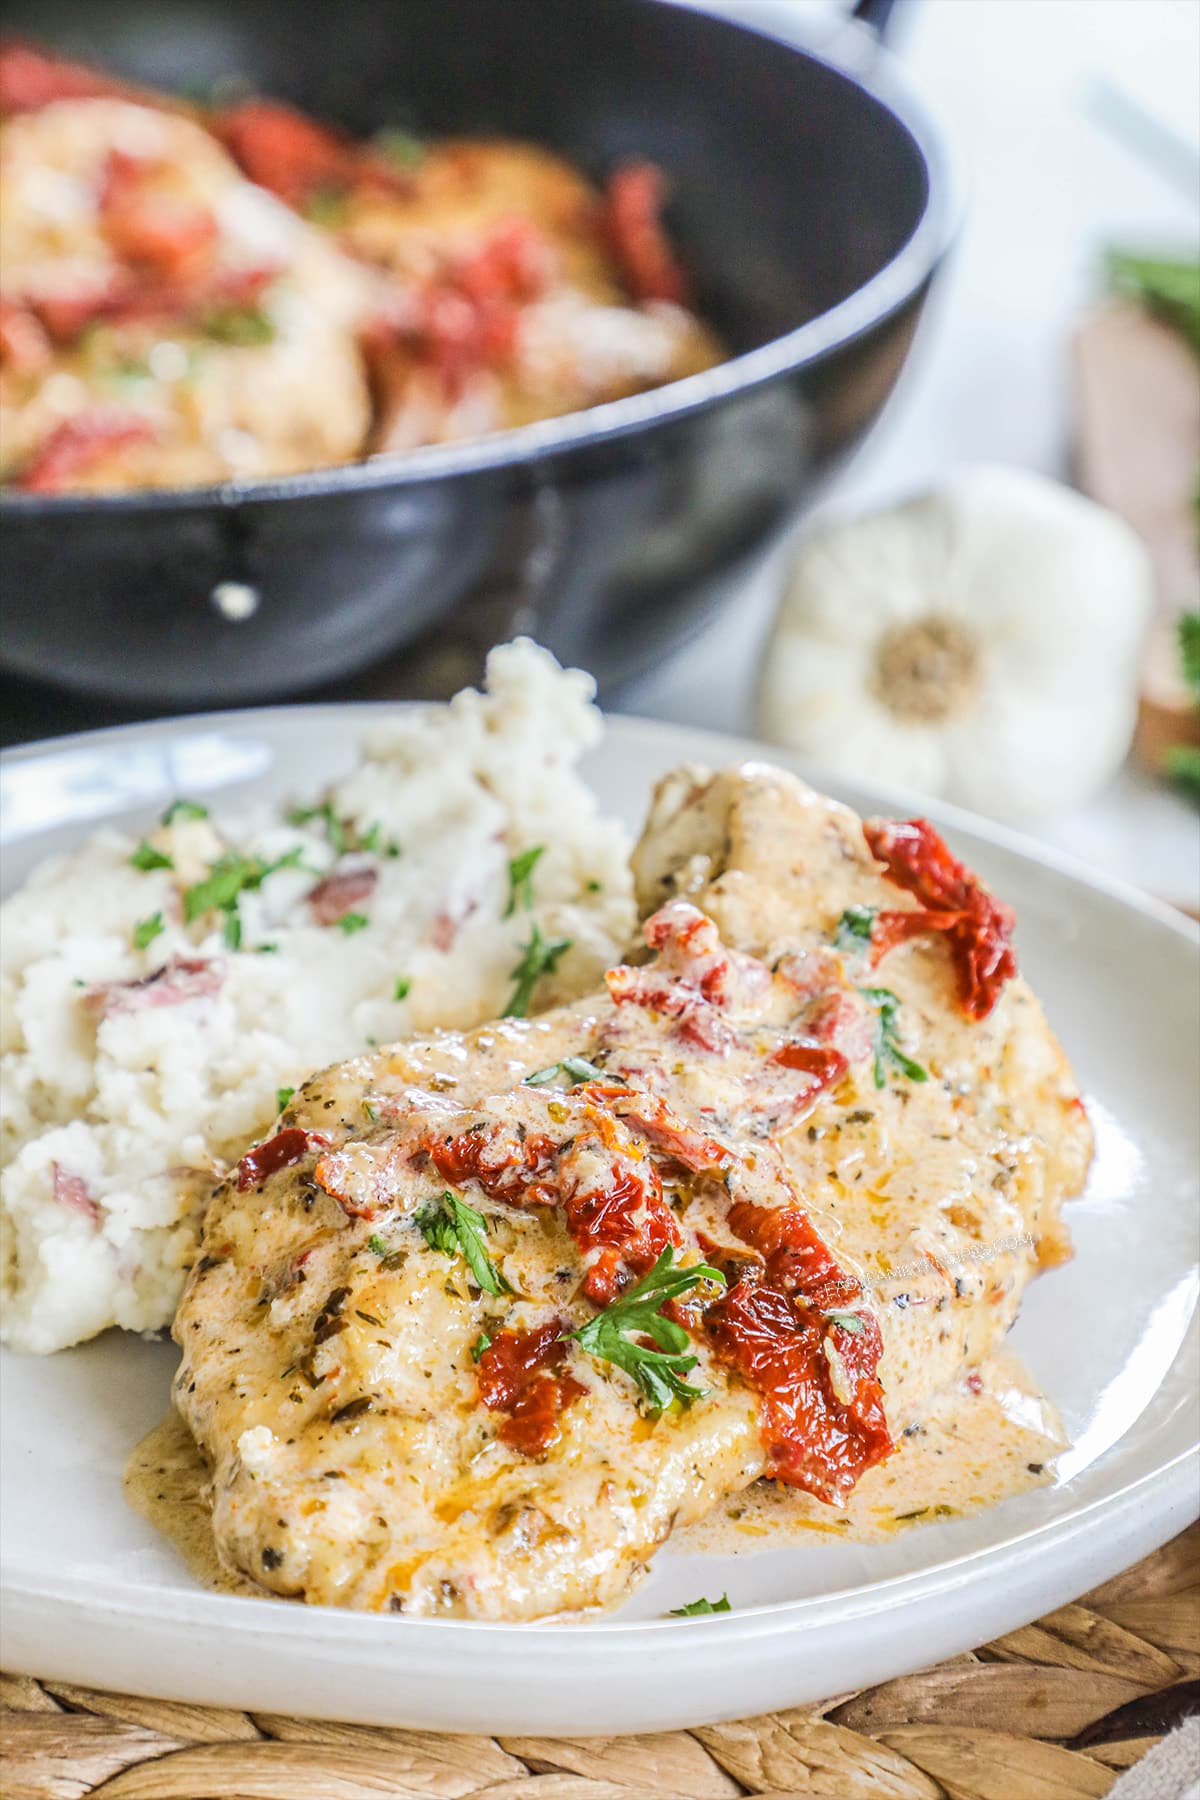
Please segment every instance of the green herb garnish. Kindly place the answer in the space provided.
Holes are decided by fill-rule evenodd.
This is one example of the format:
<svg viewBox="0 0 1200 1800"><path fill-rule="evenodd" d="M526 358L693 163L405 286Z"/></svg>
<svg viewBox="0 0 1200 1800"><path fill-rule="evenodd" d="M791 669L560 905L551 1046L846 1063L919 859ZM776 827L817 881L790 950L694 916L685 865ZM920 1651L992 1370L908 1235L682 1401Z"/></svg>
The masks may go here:
<svg viewBox="0 0 1200 1800"><path fill-rule="evenodd" d="M531 1000L538 981L543 975L552 973L563 954L572 947L572 940L545 940L536 921L532 923L530 940L523 947L522 959L509 974L516 985L502 1016L521 1017L527 1016Z"/></svg>
<svg viewBox="0 0 1200 1800"><path fill-rule="evenodd" d="M315 188L305 199L302 208L304 216L311 222L325 229L336 229L345 224L348 216L347 192L345 188L330 184L323 184Z"/></svg>
<svg viewBox="0 0 1200 1800"><path fill-rule="evenodd" d="M370 922L367 915L353 911L344 914L337 922L337 927L346 935L351 935L365 928Z"/></svg>
<svg viewBox="0 0 1200 1800"><path fill-rule="evenodd" d="M330 843L336 855L342 855L348 847L345 829L334 811L332 804L327 801L317 806L292 808L287 815L288 822L298 827L318 819L324 823Z"/></svg>
<svg viewBox="0 0 1200 1800"><path fill-rule="evenodd" d="M859 988L859 992L876 1013L876 1023L874 1065L874 1081L877 1088L886 1087L888 1071L893 1068L912 1082L926 1082L929 1073L924 1067L904 1053L899 1044L896 1020L900 1004L898 997L893 991L883 988Z"/></svg>
<svg viewBox="0 0 1200 1800"><path fill-rule="evenodd" d="M411 982L407 977L396 977L393 992L393 1000L399 1002L405 1000L411 992Z"/></svg>
<svg viewBox="0 0 1200 1800"><path fill-rule="evenodd" d="M697 1356L688 1353L691 1340L685 1328L661 1314L660 1306L708 1280L724 1288L726 1279L719 1270L705 1264L674 1268L674 1250L668 1245L647 1275L572 1335L589 1355L616 1365L634 1380L652 1416L657 1416L674 1402L687 1406L706 1392L689 1384L683 1377L697 1364ZM659 1348L652 1349L626 1334L648 1335Z"/></svg>
<svg viewBox="0 0 1200 1800"><path fill-rule="evenodd" d="M183 798L176 798L161 816L161 823L165 826L172 824L178 819L191 820L207 819L209 815L208 808L202 804Z"/></svg>
<svg viewBox="0 0 1200 1800"><path fill-rule="evenodd" d="M711 1601L706 1598L700 1598L675 1609L671 1609L669 1616L689 1617L731 1612L731 1606L727 1594L723 1594L717 1601Z"/></svg>
<svg viewBox="0 0 1200 1800"><path fill-rule="evenodd" d="M295 1087L280 1087L276 1093L276 1100L277 1112L281 1113L288 1106L296 1091Z"/></svg>
<svg viewBox="0 0 1200 1800"><path fill-rule="evenodd" d="M402 172L410 172L420 165L426 154L426 147L423 140L411 133L395 128L385 128L376 133L370 142L375 152Z"/></svg>
<svg viewBox="0 0 1200 1800"><path fill-rule="evenodd" d="M161 852L143 838L129 858L130 864L137 869L146 872L159 869L173 869L174 865L171 857Z"/></svg>
<svg viewBox="0 0 1200 1800"><path fill-rule="evenodd" d="M430 1247L450 1257L461 1251L470 1268L473 1278L482 1291L494 1296L513 1291L490 1259L484 1241L488 1225L483 1216L458 1195L445 1189L439 1202L421 1209L416 1214L415 1221Z"/></svg>
<svg viewBox="0 0 1200 1800"><path fill-rule="evenodd" d="M368 1248L377 1256L384 1257L390 1254L390 1248L386 1241L378 1234L371 1234L368 1240Z"/></svg>
<svg viewBox="0 0 1200 1800"><path fill-rule="evenodd" d="M215 308L208 312L201 323L204 336L227 345L245 347L266 345L274 341L276 334L275 324L267 312L260 306L242 306L230 305Z"/></svg>
<svg viewBox="0 0 1200 1800"><path fill-rule="evenodd" d="M869 906L852 906L843 911L835 928L833 941L836 949L844 954L858 954L865 950L870 942L878 908Z"/></svg>
<svg viewBox="0 0 1200 1800"><path fill-rule="evenodd" d="M1177 624L1179 656L1182 676L1196 704L1200 708L1200 611L1190 610L1180 615ZM1163 763L1164 771L1200 801L1200 745L1184 743L1171 746L1166 752Z"/></svg>
<svg viewBox="0 0 1200 1800"><path fill-rule="evenodd" d="M571 1056L536 1071L524 1079L523 1084L538 1087L551 1085L561 1076L565 1076L567 1086L573 1086L590 1082L602 1082L620 1086L628 1085L622 1078L610 1074L583 1057Z"/></svg>
<svg viewBox="0 0 1200 1800"><path fill-rule="evenodd" d="M233 853L222 856L210 868L209 873L203 880L184 890L183 897L184 921L190 923L209 911L229 911L234 908L242 890L256 889L272 874L281 868L301 866L302 847L298 846L268 864Z"/></svg>
<svg viewBox="0 0 1200 1800"><path fill-rule="evenodd" d="M473 1363L478 1364L483 1354L491 1345L492 1340L486 1332L481 1332L477 1338L470 1347L470 1353Z"/></svg>
<svg viewBox="0 0 1200 1800"><path fill-rule="evenodd" d="M165 929L162 912L156 912L135 925L132 935L132 942L135 949L143 950Z"/></svg>
<svg viewBox="0 0 1200 1800"><path fill-rule="evenodd" d="M520 903L527 911L533 906L532 873L537 863L544 853L544 845L529 848L508 862L508 879L509 885L508 898L503 917L511 917Z"/></svg>
<svg viewBox="0 0 1200 1800"><path fill-rule="evenodd" d="M1139 255L1113 250L1108 253L1107 268L1110 284L1116 291L1130 295L1143 307L1180 331L1200 354L1200 262Z"/></svg>
<svg viewBox="0 0 1200 1800"><path fill-rule="evenodd" d="M861 1335L866 1329L864 1321L858 1313L841 1311L830 1311L826 1316L828 1322L839 1326L852 1335Z"/></svg>

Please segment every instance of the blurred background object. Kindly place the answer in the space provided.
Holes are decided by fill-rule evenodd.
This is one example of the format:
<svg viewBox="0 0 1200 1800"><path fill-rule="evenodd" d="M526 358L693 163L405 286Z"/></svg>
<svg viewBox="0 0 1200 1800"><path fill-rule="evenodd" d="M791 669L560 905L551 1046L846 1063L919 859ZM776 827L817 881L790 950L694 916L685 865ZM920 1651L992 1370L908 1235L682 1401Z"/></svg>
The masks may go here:
<svg viewBox="0 0 1200 1800"><path fill-rule="evenodd" d="M1179 334L1111 291L1111 251L1190 262L1200 254L1197 201L1200 194L1200 8L1180 0L896 0L888 40L911 84L948 128L956 162L969 170L966 224L884 416L812 517L811 530L938 488L964 467L1000 463L1070 481L1127 518L1151 552L1161 611L1143 695L1141 740L1169 681L1163 749L1185 741L1190 719L1172 614L1191 610L1196 581L1194 513L1180 501L1199 403L1193 358ZM666 635L638 648L650 669L608 688L607 699L631 711L745 733L752 729L758 668L798 539L790 532L709 586L685 571L677 583L677 630L694 634L673 650ZM1044 841L1195 907L1200 899L1200 860L1194 816L1179 789L1127 763L1092 803L1071 806L1035 828ZM326 690L338 697L443 692L474 675L481 645L516 628L538 628L538 612L513 607L511 580L482 592L471 626L428 635L363 675ZM829 0L707 0L707 10L815 48L870 79L879 56L872 35ZM608 525L636 575L610 622L598 617L589 649L621 657L639 627L636 570L668 566L686 529L678 489L675 533L626 542L624 506L614 506ZM112 707L4 678L8 736L35 736L132 714L130 705ZM556 593L563 546L556 495L538 488L525 540L507 544L509 559ZM702 133L704 189L717 204L721 160L739 94L716 73ZM719 497L737 450L697 465L704 490ZM188 29L185 58L209 41ZM1166 462L1174 470L1165 488L1157 472Z"/></svg>
<svg viewBox="0 0 1200 1800"><path fill-rule="evenodd" d="M1045 4L1011 4L1009 0L900 0L890 34L909 77L934 104L967 171L968 204L963 231L927 311L925 325L888 414L803 532L934 488L963 466L1001 462L1069 480L1077 471L1085 489L1112 506L1115 496L1093 489L1086 468L1087 411L1072 344L1097 307L1110 305L1108 259L1114 248L1189 262L1200 256L1200 8L1173 0L1050 0ZM1128 762L1096 799L1035 826L1035 835L1062 851L1195 909L1200 906L1200 845L1194 809L1181 790ZM716 620L661 671L632 685L621 698L629 710L748 731L763 648L796 545L785 541L744 589L736 610ZM1182 415L1197 405L1195 368L1182 344L1172 345L1174 404ZM1195 582L1195 536L1180 523L1182 551ZM780 0L774 18L799 17L809 0ZM772 0L754 0L756 17Z"/></svg>
<svg viewBox="0 0 1200 1800"><path fill-rule="evenodd" d="M211 93L230 80L361 135L399 126L419 136L492 134L546 144L599 182L630 158L651 158L671 185L667 227L694 281L697 307L733 355L680 381L532 424L354 464L191 489L89 493L10 492L3 501L11 588L3 649L9 668L103 695L161 707L292 697L381 661L437 620L471 653L452 681L474 678L489 643L522 630L595 673L605 689L655 662L741 578L758 547L805 503L872 424L903 364L926 292L953 230L953 199L938 132L861 26L819 33L820 54L662 0L404 0L352 0L300 20L289 0L11 0L9 23L57 51L148 86ZM445 685L429 666L406 687Z"/></svg>
<svg viewBox="0 0 1200 1800"><path fill-rule="evenodd" d="M1136 715L1136 670L1152 602L1150 558L1133 530L1111 512L1033 471L982 467L954 475L928 495L808 534L795 558L763 662L757 722L765 738L797 750L808 760L852 781L879 779L1014 824L1027 824L1088 800L1113 776L1129 748Z"/></svg>

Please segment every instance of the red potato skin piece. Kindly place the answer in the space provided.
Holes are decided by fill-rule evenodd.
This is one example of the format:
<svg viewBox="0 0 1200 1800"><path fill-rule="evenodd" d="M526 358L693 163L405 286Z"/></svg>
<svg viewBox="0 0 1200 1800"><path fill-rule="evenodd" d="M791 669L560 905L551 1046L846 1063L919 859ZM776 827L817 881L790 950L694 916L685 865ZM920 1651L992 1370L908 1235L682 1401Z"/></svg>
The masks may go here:
<svg viewBox="0 0 1200 1800"><path fill-rule="evenodd" d="M938 832L923 818L903 822L884 820L864 821L863 832L872 855L885 866L887 877L921 902L917 910L881 911L875 919L871 939L871 959L873 967L891 949L915 936L938 931L946 936L957 979L960 1004L967 1016L978 1021L990 1015L1006 982L1019 972L1010 939L1016 921L1012 909L989 893L970 870L953 856Z"/></svg>
<svg viewBox="0 0 1200 1800"><path fill-rule="evenodd" d="M479 1358L476 1375L480 1397L487 1408L509 1413L499 1431L500 1440L531 1458L545 1453L559 1437L558 1421L565 1408L589 1390L572 1376L554 1371L565 1355L570 1322L557 1318L530 1331L499 1331Z"/></svg>
<svg viewBox="0 0 1200 1800"><path fill-rule="evenodd" d="M316 923L323 926L331 926L337 923L350 911L373 894L378 880L378 872L370 867L329 874L310 891L307 900Z"/></svg>
<svg viewBox="0 0 1200 1800"><path fill-rule="evenodd" d="M90 1193L82 1177L65 1170L55 1161L52 1166L53 1197L55 1202L85 1217L94 1227L98 1228L104 1215L100 1204Z"/></svg>

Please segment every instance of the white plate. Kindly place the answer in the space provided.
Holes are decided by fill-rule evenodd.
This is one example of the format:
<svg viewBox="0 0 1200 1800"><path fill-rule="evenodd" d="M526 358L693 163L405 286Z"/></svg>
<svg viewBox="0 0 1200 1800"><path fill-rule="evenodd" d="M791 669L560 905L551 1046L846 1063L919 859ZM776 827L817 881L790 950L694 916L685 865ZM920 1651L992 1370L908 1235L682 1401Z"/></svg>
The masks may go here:
<svg viewBox="0 0 1200 1800"><path fill-rule="evenodd" d="M122 1501L121 1472L130 1448L164 1413L174 1349L117 1335L53 1358L2 1360L3 1661L8 1668L176 1699L376 1723L475 1731L605 1733L671 1728L780 1707L877 1682L968 1648L1059 1605L1165 1542L1197 1511L1197 1197L1200 1018L1194 930L1166 908L1097 880L980 822L943 813L954 846L1018 909L1021 960L1075 1062L1098 1128L1100 1154L1086 1195L1069 1209L1077 1256L1030 1289L1012 1340L1061 1409L1072 1441L1056 1484L977 1514L864 1547L822 1539L731 1556L660 1555L651 1576L617 1616L578 1624L519 1626L405 1620L210 1594L197 1588L168 1544ZM315 786L349 763L372 708L312 707L196 718L77 737L17 752L3 762L9 886L46 853L72 843L101 817L145 825L174 794L218 795L223 804ZM604 803L637 827L654 776L680 760L731 761L755 747L699 732L617 718L587 773ZM669 1606L728 1590L734 1613L692 1621L663 1618ZM843 792L861 810L890 810L886 796Z"/></svg>

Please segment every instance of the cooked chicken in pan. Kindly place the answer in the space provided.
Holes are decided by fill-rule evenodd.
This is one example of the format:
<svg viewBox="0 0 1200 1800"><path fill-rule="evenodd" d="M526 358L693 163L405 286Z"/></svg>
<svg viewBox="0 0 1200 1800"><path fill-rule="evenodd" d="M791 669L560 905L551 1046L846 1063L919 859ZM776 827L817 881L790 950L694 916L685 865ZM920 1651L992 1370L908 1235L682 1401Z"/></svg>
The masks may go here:
<svg viewBox="0 0 1200 1800"><path fill-rule="evenodd" d="M656 387L723 360L718 341L690 310L689 283L661 225L664 178L645 162L615 167L603 192L548 149L499 139L422 142L392 130L361 144L274 101L203 107L133 86L13 41L0 47L0 284L0 427L3 479L34 493L184 485L281 474L513 428Z"/></svg>
<svg viewBox="0 0 1200 1800"><path fill-rule="evenodd" d="M1090 1156L1090 1129L1068 1066L1014 960L1011 917L924 823L866 823L787 776L754 765L716 775L686 771L662 784L636 860L646 945L590 999L548 1013L396 1046L314 1076L216 1194L174 1332L183 1351L174 1397L212 1468L215 1537L226 1562L279 1595L422 1615L526 1619L618 1600L671 1530L764 1476L838 1508L923 1405L978 1363L1008 1330L1028 1279L1068 1252L1059 1204L1080 1187Z"/></svg>

